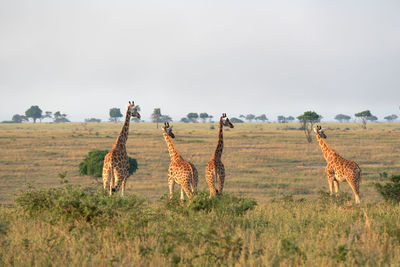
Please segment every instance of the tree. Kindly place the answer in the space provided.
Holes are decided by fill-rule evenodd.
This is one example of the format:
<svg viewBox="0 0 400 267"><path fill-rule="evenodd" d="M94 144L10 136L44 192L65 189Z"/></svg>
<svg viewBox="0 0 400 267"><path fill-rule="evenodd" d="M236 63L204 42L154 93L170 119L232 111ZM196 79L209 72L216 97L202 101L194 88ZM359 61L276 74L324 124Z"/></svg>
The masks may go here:
<svg viewBox="0 0 400 267"><path fill-rule="evenodd" d="M262 114L262 115L255 117L255 120L259 121L258 120L263 122L268 121L268 119L265 114Z"/></svg>
<svg viewBox="0 0 400 267"><path fill-rule="evenodd" d="M233 117L229 120L233 123L244 123L244 121L235 117Z"/></svg>
<svg viewBox="0 0 400 267"><path fill-rule="evenodd" d="M280 115L277 117L278 123L286 123L286 119L283 115Z"/></svg>
<svg viewBox="0 0 400 267"><path fill-rule="evenodd" d="M285 118L287 122L288 121L291 122L295 120L296 119L292 116L289 116Z"/></svg>
<svg viewBox="0 0 400 267"><path fill-rule="evenodd" d="M155 121L156 125L157 130L158 128L158 124L160 120L161 114L161 109L159 108L154 108L153 112L151 116L153 124Z"/></svg>
<svg viewBox="0 0 400 267"><path fill-rule="evenodd" d="M207 113L200 113L200 117L202 120L204 124L206 120L206 119L210 117L209 116Z"/></svg>
<svg viewBox="0 0 400 267"><path fill-rule="evenodd" d="M339 114L337 115L336 115L334 119L339 121L340 122L344 122L344 121L348 122L351 118L350 116L343 114Z"/></svg>
<svg viewBox="0 0 400 267"><path fill-rule="evenodd" d="M122 118L123 116L119 108L111 108L109 112L110 117L110 121L117 122L121 116Z"/></svg>
<svg viewBox="0 0 400 267"><path fill-rule="evenodd" d="M378 117L377 117L373 115L372 115L366 119L369 121L374 122L378 120Z"/></svg>
<svg viewBox="0 0 400 267"><path fill-rule="evenodd" d="M251 114L247 114L249 115L246 115L246 120L250 121L251 122L254 118L255 120L255 115Z"/></svg>
<svg viewBox="0 0 400 267"><path fill-rule="evenodd" d="M397 115L393 114L391 115L389 115L383 118L388 121L393 121L397 119L399 117Z"/></svg>
<svg viewBox="0 0 400 267"><path fill-rule="evenodd" d="M17 114L15 114L14 116L13 114L12 121L12 122L17 123L23 123L21 122L26 121L28 120L26 116Z"/></svg>
<svg viewBox="0 0 400 267"><path fill-rule="evenodd" d="M297 117L297 118L300 122L302 126L301 129L303 129L307 139L308 143L311 143L312 142L311 133L312 132L314 123L320 122L322 116L313 111L307 111L303 114Z"/></svg>
<svg viewBox="0 0 400 267"><path fill-rule="evenodd" d="M50 111L45 111L45 113L46 114L42 115L41 120L44 119L48 118L51 119L52 117L52 112Z"/></svg>
<svg viewBox="0 0 400 267"><path fill-rule="evenodd" d="M189 113L188 112L187 117L191 122L197 123L197 120L199 117L200 116L196 113L191 112L193 113Z"/></svg>
<svg viewBox="0 0 400 267"><path fill-rule="evenodd" d="M54 116L53 121L57 123L64 122L68 122L70 121L66 118L67 116L67 114L61 114L60 111L58 111L54 113Z"/></svg>
<svg viewBox="0 0 400 267"><path fill-rule="evenodd" d="M93 118L88 118L83 121L88 122L95 122L100 123L101 121L101 119Z"/></svg>
<svg viewBox="0 0 400 267"><path fill-rule="evenodd" d="M368 120L371 116L373 116L369 110L366 110L355 114L355 117L357 117L361 119L362 121L362 128L365 129L366 129L366 124Z"/></svg>
<svg viewBox="0 0 400 267"><path fill-rule="evenodd" d="M182 118L181 118L180 122L189 123L190 122L188 118L184 117Z"/></svg>
<svg viewBox="0 0 400 267"><path fill-rule="evenodd" d="M166 115L161 115L160 118L160 122L164 123L167 122L171 122L172 120L172 118L170 116Z"/></svg>
<svg viewBox="0 0 400 267"><path fill-rule="evenodd" d="M26 109L25 114L27 118L32 118L34 123L36 123L36 120L41 118L42 116L42 110L37 106L31 106L27 111Z"/></svg>

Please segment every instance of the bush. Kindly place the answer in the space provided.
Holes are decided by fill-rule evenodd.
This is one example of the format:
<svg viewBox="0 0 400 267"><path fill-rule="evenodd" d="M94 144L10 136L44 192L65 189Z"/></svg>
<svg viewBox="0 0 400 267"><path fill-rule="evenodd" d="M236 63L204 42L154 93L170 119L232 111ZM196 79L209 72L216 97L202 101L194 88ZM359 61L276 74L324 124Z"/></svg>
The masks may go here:
<svg viewBox="0 0 400 267"><path fill-rule="evenodd" d="M375 186L377 190L383 198L387 201L400 202L400 175L391 175L389 179L392 181L390 182L389 182L384 185L383 185L376 183Z"/></svg>
<svg viewBox="0 0 400 267"><path fill-rule="evenodd" d="M102 188L93 193L91 189L83 189L67 185L66 187L45 189L38 190L30 186L25 192L19 193L15 200L16 204L20 208L28 215L32 217L39 217L51 223L60 222L86 222L93 225L106 225L115 217L122 212L133 211L139 211L143 205L144 200L138 198L134 195L127 197L123 197L116 195L109 197Z"/></svg>
<svg viewBox="0 0 400 267"><path fill-rule="evenodd" d="M102 172L105 155L109 152L106 150L94 150L89 152L87 157L79 164L79 173L82 175L89 175L95 177L100 177L102 176ZM130 175L137 170L138 167L137 160L133 158L129 157L129 167L130 165L129 173Z"/></svg>
<svg viewBox="0 0 400 267"><path fill-rule="evenodd" d="M164 201L164 205L166 209L180 213L187 213L187 215L189 211L199 212L197 211L203 211L209 213L213 211L220 215L227 215L235 217L244 215L248 210L253 210L257 203L255 200L248 198L236 197L235 195L227 193L219 197L209 198L209 192L201 191L196 194L191 201L189 201L186 207L182 206L179 201L179 194L177 193L174 194L172 199L170 199L165 196L161 199Z"/></svg>

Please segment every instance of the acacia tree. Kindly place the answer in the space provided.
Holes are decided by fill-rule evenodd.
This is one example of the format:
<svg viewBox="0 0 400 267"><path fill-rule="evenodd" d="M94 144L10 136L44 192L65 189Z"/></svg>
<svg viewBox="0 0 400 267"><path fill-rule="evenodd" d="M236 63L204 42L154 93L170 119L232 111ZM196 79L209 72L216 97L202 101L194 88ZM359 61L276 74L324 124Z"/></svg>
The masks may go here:
<svg viewBox="0 0 400 267"><path fill-rule="evenodd" d="M18 123L22 123L24 121L28 121L27 117L23 115L15 114L14 116L13 114L12 121L13 122Z"/></svg>
<svg viewBox="0 0 400 267"><path fill-rule="evenodd" d="M336 115L334 119L339 121L340 122L344 122L344 121L348 122L351 118L350 116L343 114L339 114L337 115Z"/></svg>
<svg viewBox="0 0 400 267"><path fill-rule="evenodd" d="M259 120L263 122L268 121L268 119L265 114L262 114L262 115L255 117L255 120L259 121L257 120Z"/></svg>
<svg viewBox="0 0 400 267"><path fill-rule="evenodd" d="M277 117L278 123L286 123L286 119L283 115L280 115Z"/></svg>
<svg viewBox="0 0 400 267"><path fill-rule="evenodd" d="M295 120L296 119L292 116L289 116L285 118L287 122L288 121L291 122Z"/></svg>
<svg viewBox="0 0 400 267"><path fill-rule="evenodd" d="M123 116L119 108L111 108L109 112L110 117L110 121L117 122L121 116L122 118Z"/></svg>
<svg viewBox="0 0 400 267"><path fill-rule="evenodd" d="M41 118L42 116L42 110L37 106L31 106L27 111L26 109L25 114L27 118L32 118L34 123L36 123L36 120Z"/></svg>
<svg viewBox="0 0 400 267"><path fill-rule="evenodd" d="M205 123L206 119L210 117L209 116L208 114L204 112L205 113L201 113L200 112L199 117L202 119L203 123Z"/></svg>
<svg viewBox="0 0 400 267"><path fill-rule="evenodd" d="M397 115L393 114L391 115L389 115L383 118L388 121L393 121L397 119L399 117Z"/></svg>
<svg viewBox="0 0 400 267"><path fill-rule="evenodd" d="M58 111L54 113L54 116L53 121L58 123L61 122L68 122L70 121L66 118L67 116L67 114L62 114L60 113L62 112Z"/></svg>
<svg viewBox="0 0 400 267"><path fill-rule="evenodd" d="M362 128L365 129L366 129L366 126L367 122L371 116L373 116L370 111L371 110L366 110L355 114L355 117L357 117L361 119L362 123Z"/></svg>
<svg viewBox="0 0 400 267"><path fill-rule="evenodd" d="M254 118L255 120L255 115L253 114L249 114L247 115L246 116L246 121L247 119L250 123Z"/></svg>
<svg viewBox="0 0 400 267"><path fill-rule="evenodd" d="M152 120L152 122L155 122L156 123L156 127L158 130L158 124L160 120L161 115L162 117L161 113L161 109L159 108L154 108L153 112L151 116Z"/></svg>
<svg viewBox="0 0 400 267"><path fill-rule="evenodd" d="M313 127L313 125L321 120L322 116L313 111L307 111L303 114L297 117L297 118L300 122L302 126L301 129L303 129L307 139L308 143L311 143L312 141L311 134Z"/></svg>
<svg viewBox="0 0 400 267"><path fill-rule="evenodd" d="M192 113L189 113L188 112L187 117L190 121L195 123L199 117L200 116L196 113L190 112Z"/></svg>

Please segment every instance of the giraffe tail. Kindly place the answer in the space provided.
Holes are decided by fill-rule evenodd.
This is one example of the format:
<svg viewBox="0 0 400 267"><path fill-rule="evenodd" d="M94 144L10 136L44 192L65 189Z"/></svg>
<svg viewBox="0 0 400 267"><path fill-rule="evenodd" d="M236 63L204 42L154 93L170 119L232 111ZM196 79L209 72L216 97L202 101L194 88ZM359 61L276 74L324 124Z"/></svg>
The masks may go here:
<svg viewBox="0 0 400 267"><path fill-rule="evenodd" d="M214 182L213 180L214 184L214 188L216 192L217 196L218 195L220 194L219 189L219 185L217 188L217 184L219 184L219 181L217 181L218 177L217 175L217 171L215 167L214 174Z"/></svg>
<svg viewBox="0 0 400 267"><path fill-rule="evenodd" d="M197 170L193 164L189 162L191 170L192 179L191 180L192 193L196 194L197 192L198 177L198 173Z"/></svg>

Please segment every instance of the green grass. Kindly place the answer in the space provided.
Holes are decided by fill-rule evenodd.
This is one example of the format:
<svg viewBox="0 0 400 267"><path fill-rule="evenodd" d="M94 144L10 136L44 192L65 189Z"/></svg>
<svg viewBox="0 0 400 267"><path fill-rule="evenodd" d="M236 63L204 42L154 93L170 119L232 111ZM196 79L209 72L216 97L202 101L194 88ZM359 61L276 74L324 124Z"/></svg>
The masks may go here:
<svg viewBox="0 0 400 267"><path fill-rule="evenodd" d="M85 189L67 185L62 187L44 190L31 187L20 193L16 200L16 207L0 207L0 266L18 266L77 265L81 266L108 265L141 265L152 266L169 265L209 266L224 265L276 266L322 266L355 266L395 266L400 263L400 205L382 202L373 204L354 205L351 194L344 194L338 198L332 198L322 191L316 201L301 199L297 200L287 195L263 204L257 204L253 199L227 194L220 198L209 199L207 192L202 191L191 201L180 203L178 192L171 200L165 195L153 203L133 195L123 198L116 194L109 198L102 190Z"/></svg>

